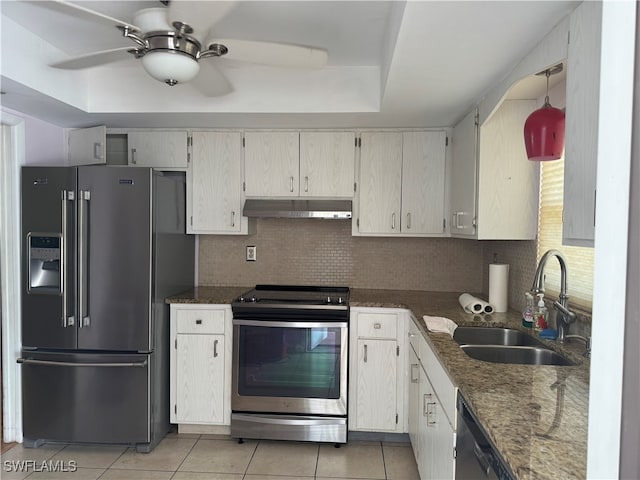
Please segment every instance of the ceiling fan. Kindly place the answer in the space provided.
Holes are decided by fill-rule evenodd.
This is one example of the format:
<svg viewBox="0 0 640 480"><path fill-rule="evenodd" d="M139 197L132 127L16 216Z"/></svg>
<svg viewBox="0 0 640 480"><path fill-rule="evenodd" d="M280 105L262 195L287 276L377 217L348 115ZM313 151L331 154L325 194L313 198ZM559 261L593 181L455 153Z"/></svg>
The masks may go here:
<svg viewBox="0 0 640 480"><path fill-rule="evenodd" d="M132 41L136 45L91 53L51 64L52 67L63 69L83 69L132 58L139 59L145 71L153 78L172 86L181 83L189 83L206 96L219 96L232 92L233 88L225 76L211 61L206 61L210 57L223 57L233 60L271 66L294 68L319 69L326 65L328 57L327 50L298 45L235 39L220 39L209 36L211 28L232 10L238 3L234 1L193 1L181 0L161 1L166 6L140 10L135 13L132 24L64 0L51 0L37 4L80 18L116 27L124 37Z"/></svg>

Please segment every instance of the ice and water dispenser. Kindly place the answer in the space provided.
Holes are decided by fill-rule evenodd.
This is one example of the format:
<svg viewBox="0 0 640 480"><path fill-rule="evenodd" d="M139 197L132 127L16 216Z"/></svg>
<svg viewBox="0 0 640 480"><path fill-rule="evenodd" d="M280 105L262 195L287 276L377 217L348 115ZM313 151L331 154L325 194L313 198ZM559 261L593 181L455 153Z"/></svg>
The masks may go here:
<svg viewBox="0 0 640 480"><path fill-rule="evenodd" d="M29 260L29 289L30 293L61 293L61 239L59 234L30 234L28 236Z"/></svg>

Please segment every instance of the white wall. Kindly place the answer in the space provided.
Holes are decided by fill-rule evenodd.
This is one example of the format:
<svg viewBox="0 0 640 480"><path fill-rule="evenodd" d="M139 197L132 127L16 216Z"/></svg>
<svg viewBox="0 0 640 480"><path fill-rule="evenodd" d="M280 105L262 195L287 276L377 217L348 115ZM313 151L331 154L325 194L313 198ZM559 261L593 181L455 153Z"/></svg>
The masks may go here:
<svg viewBox="0 0 640 480"><path fill-rule="evenodd" d="M17 117L24 119L25 137L25 161L27 165L64 165L66 161L66 150L65 129L61 127L40 120L17 111L2 107L2 111Z"/></svg>

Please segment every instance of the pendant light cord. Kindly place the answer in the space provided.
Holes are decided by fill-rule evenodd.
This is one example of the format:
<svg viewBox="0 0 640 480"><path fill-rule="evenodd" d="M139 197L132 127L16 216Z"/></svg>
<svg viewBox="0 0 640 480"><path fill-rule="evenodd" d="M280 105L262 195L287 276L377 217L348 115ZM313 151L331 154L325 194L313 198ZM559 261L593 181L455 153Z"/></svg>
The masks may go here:
<svg viewBox="0 0 640 480"><path fill-rule="evenodd" d="M545 72L546 78L546 93L544 107L550 107L551 105L549 99L549 78L551 74L551 70L547 69Z"/></svg>

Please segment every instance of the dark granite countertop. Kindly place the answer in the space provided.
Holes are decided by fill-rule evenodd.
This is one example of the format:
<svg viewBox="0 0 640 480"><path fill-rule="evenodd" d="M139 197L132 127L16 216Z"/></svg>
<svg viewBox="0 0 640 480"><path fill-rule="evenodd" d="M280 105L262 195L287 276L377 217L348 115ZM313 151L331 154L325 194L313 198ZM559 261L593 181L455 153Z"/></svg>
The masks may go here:
<svg viewBox="0 0 640 480"><path fill-rule="evenodd" d="M580 343L562 346L552 341L544 341L549 347L565 354L579 365L569 367L536 366L490 363L472 359L464 353L448 334L427 332L423 319L424 315L448 317L459 325L478 325L505 326L522 329L519 312L496 313L489 315L465 314L458 302L459 293L384 290L351 289L351 307L407 308L413 313L420 328L453 382L460 390L493 442L517 477L523 479L581 479L586 477L589 375L589 361L580 355L584 347ZM252 287L197 287L191 291L169 298L167 303L230 303L236 296Z"/></svg>

